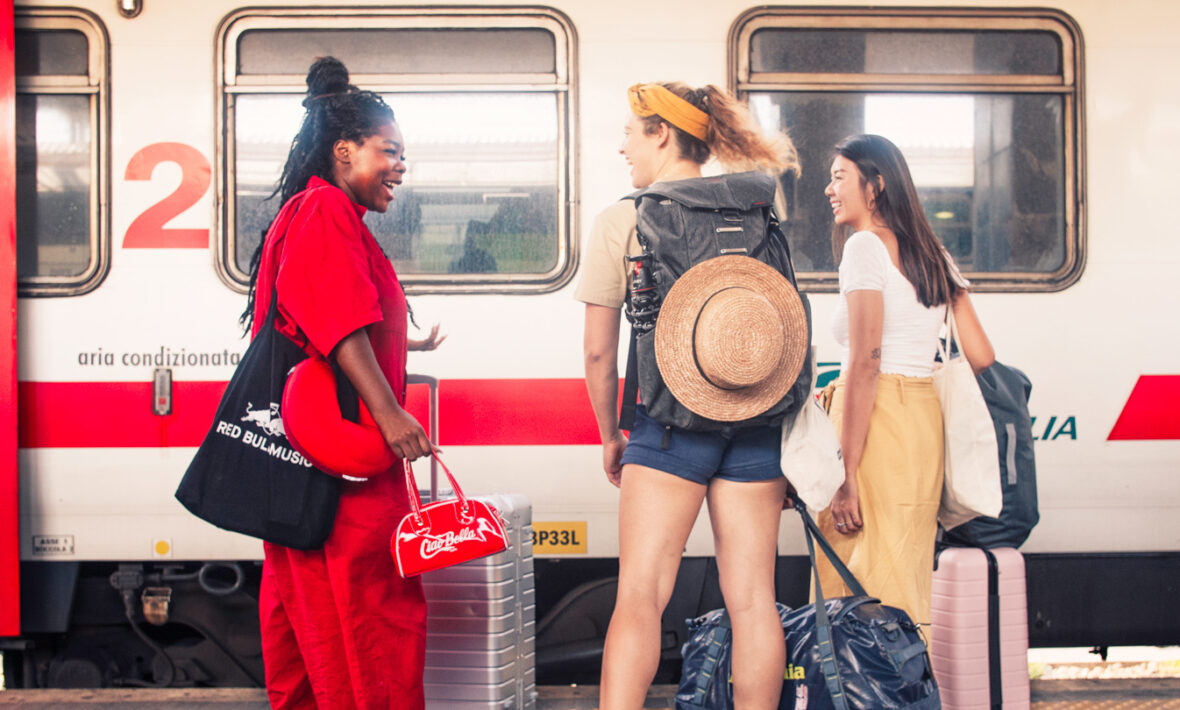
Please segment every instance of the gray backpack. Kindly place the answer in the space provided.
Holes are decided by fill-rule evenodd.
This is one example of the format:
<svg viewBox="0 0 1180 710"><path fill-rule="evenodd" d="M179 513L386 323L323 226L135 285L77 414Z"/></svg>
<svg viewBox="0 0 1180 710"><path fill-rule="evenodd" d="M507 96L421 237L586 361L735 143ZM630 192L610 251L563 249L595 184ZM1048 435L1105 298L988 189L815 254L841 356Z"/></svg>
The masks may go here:
<svg viewBox="0 0 1180 710"><path fill-rule="evenodd" d="M679 276L702 261L728 254L744 254L772 266L797 287L788 245L772 207L776 186L774 178L757 171L658 183L627 197L636 203L638 238L643 254L627 258L632 264L632 279L625 310L632 329L619 426L629 430L633 427L638 391L642 392L646 414L666 426L698 431L715 431L743 427L775 424L800 408L811 387L812 360L810 349L798 378L780 401L759 416L737 422L720 422L696 414L676 400L661 377L655 358L655 327L660 305ZM805 294L799 293L807 315L810 335L810 306Z"/></svg>

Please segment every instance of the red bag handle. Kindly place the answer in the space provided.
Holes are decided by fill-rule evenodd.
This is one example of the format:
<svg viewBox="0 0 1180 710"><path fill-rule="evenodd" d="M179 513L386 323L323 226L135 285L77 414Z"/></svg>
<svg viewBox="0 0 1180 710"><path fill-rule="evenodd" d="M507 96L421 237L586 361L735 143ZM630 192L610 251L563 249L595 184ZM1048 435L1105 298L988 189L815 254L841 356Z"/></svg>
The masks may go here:
<svg viewBox="0 0 1180 710"><path fill-rule="evenodd" d="M412 507L415 525L420 527L425 524L421 516L421 502L416 481L414 477L410 461L403 457L403 464L410 502ZM460 504L460 512L464 520L470 517L468 501L450 470L436 453L432 453L434 459L443 469Z"/></svg>

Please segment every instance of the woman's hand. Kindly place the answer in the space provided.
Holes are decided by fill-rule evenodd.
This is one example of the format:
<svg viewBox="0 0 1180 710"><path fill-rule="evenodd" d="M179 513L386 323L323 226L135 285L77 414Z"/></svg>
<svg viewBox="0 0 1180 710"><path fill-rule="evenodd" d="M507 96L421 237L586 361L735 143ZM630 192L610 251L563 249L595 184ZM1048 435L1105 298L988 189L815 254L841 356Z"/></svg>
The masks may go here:
<svg viewBox="0 0 1180 710"><path fill-rule="evenodd" d="M426 338L422 339L407 339L407 348L411 351L431 351L435 349L446 340L446 334L439 336L439 324L435 323Z"/></svg>
<svg viewBox="0 0 1180 710"><path fill-rule="evenodd" d="M433 447L425 431L415 418L403 409L399 407L379 417L373 415L388 446L400 457L412 461L418 458L429 454L433 451Z"/></svg>
<svg viewBox="0 0 1180 710"><path fill-rule="evenodd" d="M845 534L853 534L860 530L863 525L860 512L858 488L855 477L848 477L843 485L838 489L833 498L830 507L834 523L839 532Z"/></svg>
<svg viewBox="0 0 1180 710"><path fill-rule="evenodd" d="M621 458L627 443L627 439L620 430L616 429L614 435L603 442L603 467L609 481L616 487L621 487Z"/></svg>
<svg viewBox="0 0 1180 710"><path fill-rule="evenodd" d="M360 328L342 339L333 350L332 356L354 386L371 413L385 441L397 455L410 461L432 452L432 446L425 432L417 420L399 405L390 386L378 364L365 328Z"/></svg>

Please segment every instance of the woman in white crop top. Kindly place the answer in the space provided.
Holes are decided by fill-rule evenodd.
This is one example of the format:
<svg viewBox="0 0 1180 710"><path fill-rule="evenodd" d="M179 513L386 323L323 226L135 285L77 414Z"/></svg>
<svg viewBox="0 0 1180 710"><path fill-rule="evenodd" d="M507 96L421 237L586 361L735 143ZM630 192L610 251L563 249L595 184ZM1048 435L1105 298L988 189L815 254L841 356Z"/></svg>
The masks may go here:
<svg viewBox="0 0 1180 710"><path fill-rule="evenodd" d="M833 246L839 265L840 301L833 322L834 337L843 346L841 376L829 389L829 414L840 434L847 480L818 519L822 530L869 594L906 611L916 623L928 624L935 536L943 473L943 431L939 403L931 379L939 335L948 302L953 307L965 355L977 372L991 364L995 355L970 302L964 281L924 215L906 161L895 145L878 135L856 135L838 143L827 189L834 216ZM850 593L830 565L820 566L824 594L833 597Z"/></svg>

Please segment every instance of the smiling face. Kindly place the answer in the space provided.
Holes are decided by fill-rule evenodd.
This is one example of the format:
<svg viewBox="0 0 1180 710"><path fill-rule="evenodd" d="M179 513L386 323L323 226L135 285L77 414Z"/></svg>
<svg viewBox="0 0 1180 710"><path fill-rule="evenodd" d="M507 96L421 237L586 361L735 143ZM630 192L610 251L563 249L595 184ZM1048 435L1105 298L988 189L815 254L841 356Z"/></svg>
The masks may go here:
<svg viewBox="0 0 1180 710"><path fill-rule="evenodd" d="M647 133L644 120L631 113L624 128L625 138L619 150L631 167L632 184L637 189L646 187L655 182L661 161L660 150L661 139L659 133Z"/></svg>
<svg viewBox="0 0 1180 710"><path fill-rule="evenodd" d="M393 188L400 184L406 171L404 139L396 123L386 123L360 143L347 140L337 141L333 148L336 164L333 182L344 191L356 203L372 211L384 213L394 199Z"/></svg>
<svg viewBox="0 0 1180 710"><path fill-rule="evenodd" d="M829 199L836 224L849 226L857 230L866 229L872 222L874 194L872 188L864 178L855 163L842 156L836 156L831 168L831 180L823 192Z"/></svg>

